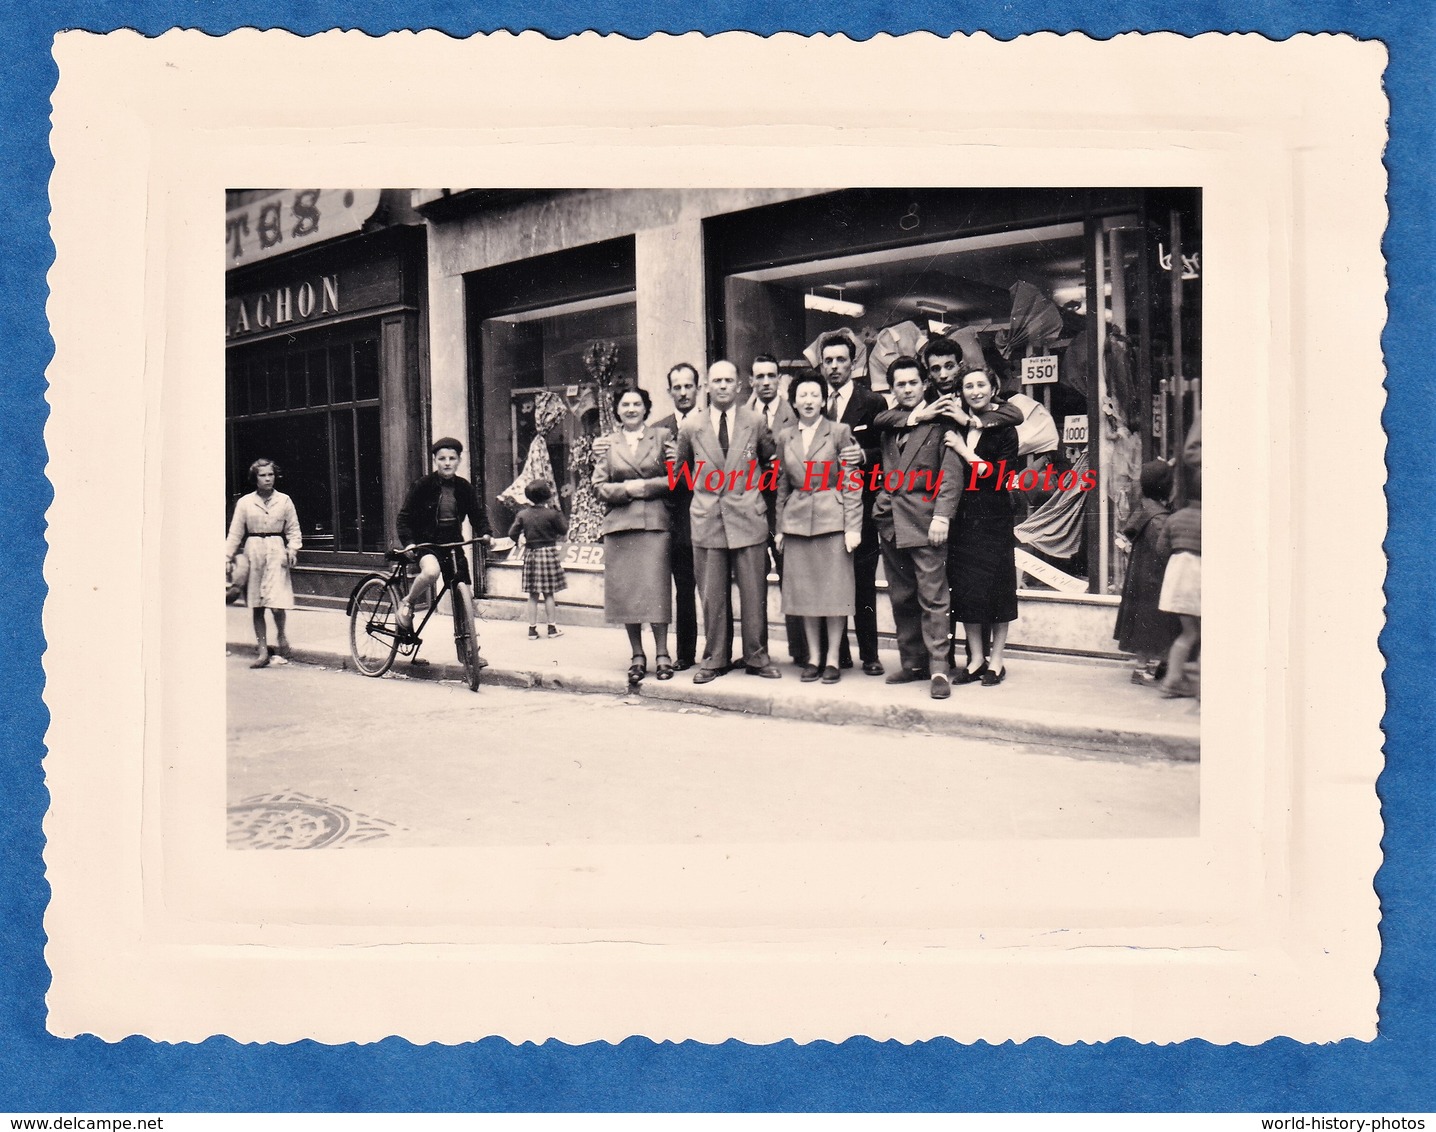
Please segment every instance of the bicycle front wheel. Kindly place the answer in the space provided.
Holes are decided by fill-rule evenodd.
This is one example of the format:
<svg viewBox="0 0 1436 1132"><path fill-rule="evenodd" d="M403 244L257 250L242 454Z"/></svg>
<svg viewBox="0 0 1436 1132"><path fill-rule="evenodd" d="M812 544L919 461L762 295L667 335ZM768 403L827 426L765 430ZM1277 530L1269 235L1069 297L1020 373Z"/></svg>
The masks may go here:
<svg viewBox="0 0 1436 1132"><path fill-rule="evenodd" d="M477 642L474 627L474 603L468 586L461 582L453 586L453 610L456 650L460 662L464 667L468 683L472 691L478 691L480 671Z"/></svg>
<svg viewBox="0 0 1436 1132"><path fill-rule="evenodd" d="M351 656L357 670L364 676L377 678L389 670L397 653L399 632L396 616L398 595L387 579L372 576L361 583L352 600L349 633Z"/></svg>

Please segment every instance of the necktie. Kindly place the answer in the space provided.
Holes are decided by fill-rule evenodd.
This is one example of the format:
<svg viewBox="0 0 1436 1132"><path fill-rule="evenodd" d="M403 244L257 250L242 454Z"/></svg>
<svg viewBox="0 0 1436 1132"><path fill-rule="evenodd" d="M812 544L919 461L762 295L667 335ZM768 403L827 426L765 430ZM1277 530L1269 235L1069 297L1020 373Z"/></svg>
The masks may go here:
<svg viewBox="0 0 1436 1132"><path fill-rule="evenodd" d="M728 453L730 440L728 428L726 411L720 411L720 424L718 434L718 439L720 447L725 457Z"/></svg>
<svg viewBox="0 0 1436 1132"><path fill-rule="evenodd" d="M835 391L830 396L827 408L827 416L832 420L838 420L839 393Z"/></svg>
<svg viewBox="0 0 1436 1132"><path fill-rule="evenodd" d="M901 431L897 433L897 443L900 454L905 451L909 437L909 433L905 431Z"/></svg>

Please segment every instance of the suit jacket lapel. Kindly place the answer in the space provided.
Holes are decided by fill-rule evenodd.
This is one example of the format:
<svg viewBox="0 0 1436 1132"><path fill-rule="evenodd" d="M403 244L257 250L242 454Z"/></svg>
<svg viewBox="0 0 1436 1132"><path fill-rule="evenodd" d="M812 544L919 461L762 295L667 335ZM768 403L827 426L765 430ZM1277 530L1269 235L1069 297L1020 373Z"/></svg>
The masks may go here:
<svg viewBox="0 0 1436 1132"><path fill-rule="evenodd" d="M735 408L732 412L729 450L724 470L733 470L735 458L741 460L749 438L757 423L756 418L748 413L741 413ZM721 453L721 447L717 450Z"/></svg>
<svg viewBox="0 0 1436 1132"><path fill-rule="evenodd" d="M909 469L921 451L925 448L930 437L930 425L924 424L908 430L906 434L907 438L905 446L900 446L901 457L898 466L905 471Z"/></svg>

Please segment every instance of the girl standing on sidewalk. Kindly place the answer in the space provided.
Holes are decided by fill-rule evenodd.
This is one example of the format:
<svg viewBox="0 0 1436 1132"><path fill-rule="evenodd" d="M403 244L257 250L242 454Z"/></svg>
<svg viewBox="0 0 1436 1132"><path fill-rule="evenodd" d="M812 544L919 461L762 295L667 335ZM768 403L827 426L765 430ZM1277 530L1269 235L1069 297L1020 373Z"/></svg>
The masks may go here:
<svg viewBox="0 0 1436 1132"><path fill-rule="evenodd" d="M1159 548L1170 551L1171 555L1165 572L1159 604L1159 610L1179 615L1182 632L1172 644L1168 654L1166 675L1160 687L1164 695L1171 697L1193 696L1198 691L1187 678L1186 665L1200 638L1201 610L1201 501L1198 493L1188 505L1171 516L1159 540Z"/></svg>
<svg viewBox="0 0 1436 1132"><path fill-rule="evenodd" d="M1140 473L1142 498L1122 526L1122 533L1131 545L1131 554L1113 636L1122 651L1136 654L1138 659L1131 677L1132 682L1150 686L1162 678L1166 670L1164 662L1172 644L1181 631L1180 620L1175 614L1161 612L1159 604L1169 554L1158 546L1171 516L1167 502L1172 486L1172 468L1165 460L1152 460L1143 466Z"/></svg>
<svg viewBox="0 0 1436 1132"><path fill-rule="evenodd" d="M538 640L537 613L539 598L543 600L548 624L547 635L551 639L563 636L556 622L554 594L566 588L566 578L556 549L568 531L568 521L561 511L549 505L552 495L552 487L546 480L538 479L526 484L524 492L531 505L519 511L510 529L509 538L523 538L526 543L523 562L521 585L528 596L529 640Z"/></svg>

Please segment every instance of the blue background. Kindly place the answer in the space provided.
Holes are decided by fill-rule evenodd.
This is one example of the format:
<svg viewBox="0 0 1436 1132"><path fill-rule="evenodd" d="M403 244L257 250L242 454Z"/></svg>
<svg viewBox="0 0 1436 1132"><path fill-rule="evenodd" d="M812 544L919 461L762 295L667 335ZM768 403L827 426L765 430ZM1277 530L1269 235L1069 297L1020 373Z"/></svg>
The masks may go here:
<svg viewBox="0 0 1436 1132"><path fill-rule="evenodd" d="M1434 505L1425 465L1432 451L1433 252L1432 159L1436 6L1429 0L1355 3L1115 3L1077 23L1069 5L1040 0L987 6L919 0L832 5L776 0L690 5L585 0L583 4L369 2L93 3L13 3L0 13L0 180L5 188L0 216L0 505L13 594L0 617L0 727L5 737L0 789L0 1111L716 1109L1433 1111L1436 1107L1432 950L1433 834L1432 698L1434 629L1428 552ZM337 25L374 32L434 26L455 34L534 27L557 37L590 28L638 36L657 30L845 32L860 39L886 30L989 31L1003 39L1034 30L1083 30L1101 39L1129 30L1258 31L1278 39L1308 31L1344 31L1385 42L1391 54L1386 86L1391 97L1388 362L1389 627L1381 639L1388 661L1387 768L1379 784L1386 824L1385 863L1377 879L1383 909L1379 1039L1315 1047L1277 1040L1259 1047L1143 1046L1130 1042L1064 1048L1048 1042L966 1047L951 1042L742 1045L655 1044L513 1046L497 1039L459 1047L415 1047L395 1039L367 1047L242 1046L224 1039L188 1046L53 1039L44 1030L43 914L48 895L41 856L44 811L41 605L44 515L51 493L43 474L44 370L52 351L43 310L52 251L47 228L49 98L57 74L48 51L53 33L69 26L102 31L128 26L153 35L179 25L221 33L243 25L317 32Z"/></svg>

